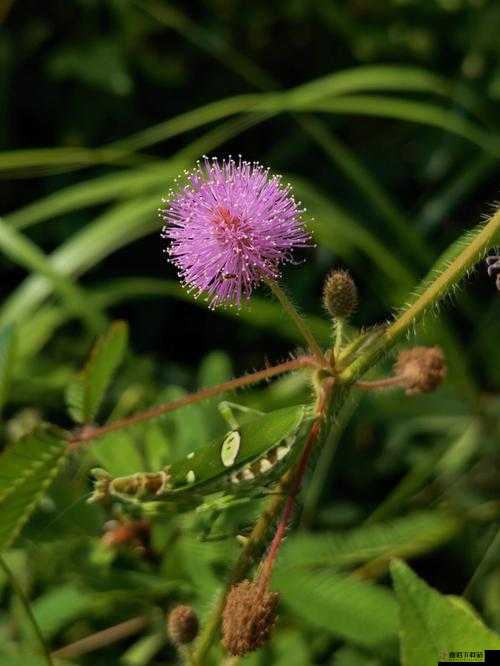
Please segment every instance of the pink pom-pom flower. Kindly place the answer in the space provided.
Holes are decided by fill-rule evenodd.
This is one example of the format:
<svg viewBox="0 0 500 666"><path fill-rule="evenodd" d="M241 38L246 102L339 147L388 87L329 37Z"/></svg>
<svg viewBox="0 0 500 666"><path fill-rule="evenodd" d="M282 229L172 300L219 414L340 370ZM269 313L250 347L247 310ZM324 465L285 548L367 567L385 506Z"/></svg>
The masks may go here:
<svg viewBox="0 0 500 666"><path fill-rule="evenodd" d="M161 216L165 224L162 236L170 242L167 251L171 262L177 267L182 283L191 290L196 290L196 297L205 292L212 308L220 304L240 305L242 297L248 298L256 285L264 279L277 279L280 265L292 259L292 249L310 246L310 238L304 227L302 216L304 210L292 195L290 185L283 185L280 176L273 175L258 163L229 159L220 162L215 158L205 158L192 172L186 173L187 183L180 191L172 192L161 210Z"/></svg>

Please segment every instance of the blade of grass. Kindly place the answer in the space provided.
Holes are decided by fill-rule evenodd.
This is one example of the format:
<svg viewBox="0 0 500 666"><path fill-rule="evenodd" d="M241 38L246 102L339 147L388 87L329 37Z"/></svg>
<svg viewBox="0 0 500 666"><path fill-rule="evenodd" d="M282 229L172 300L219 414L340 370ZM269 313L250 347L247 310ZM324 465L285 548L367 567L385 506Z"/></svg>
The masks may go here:
<svg viewBox="0 0 500 666"><path fill-rule="evenodd" d="M382 117L413 122L438 128L457 135L469 141L478 146L487 153L498 156L500 152L500 139L465 119L439 106L430 103L384 96L354 95L329 100L295 105L295 111L301 110L338 114L350 114Z"/></svg>
<svg viewBox="0 0 500 666"><path fill-rule="evenodd" d="M88 328L95 333L100 331L106 325L106 317L89 300L84 290L54 267L51 263L36 245L17 231L8 227L0 218L0 247L5 254L16 263L35 273L39 273L47 283L61 296L67 308L82 318ZM3 323L9 322L8 316Z"/></svg>

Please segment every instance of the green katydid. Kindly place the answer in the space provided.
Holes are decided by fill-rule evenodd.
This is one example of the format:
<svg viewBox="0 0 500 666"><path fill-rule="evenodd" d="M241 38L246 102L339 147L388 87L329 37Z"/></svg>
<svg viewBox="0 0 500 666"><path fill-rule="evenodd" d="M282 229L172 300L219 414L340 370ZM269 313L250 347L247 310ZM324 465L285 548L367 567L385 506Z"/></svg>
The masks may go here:
<svg viewBox="0 0 500 666"><path fill-rule="evenodd" d="M301 426L309 416L310 408L306 405L288 407L268 413L263 413L224 401L218 407L232 429L223 436L177 460L158 472L138 473L129 476L113 478L104 470L98 468L93 470L95 481L91 502L110 497L133 502L183 499L190 496L202 496L222 491L228 492L232 495L251 486L265 486L272 482L294 456L290 455L294 444L300 435ZM237 421L231 408L238 408L244 415Z"/></svg>

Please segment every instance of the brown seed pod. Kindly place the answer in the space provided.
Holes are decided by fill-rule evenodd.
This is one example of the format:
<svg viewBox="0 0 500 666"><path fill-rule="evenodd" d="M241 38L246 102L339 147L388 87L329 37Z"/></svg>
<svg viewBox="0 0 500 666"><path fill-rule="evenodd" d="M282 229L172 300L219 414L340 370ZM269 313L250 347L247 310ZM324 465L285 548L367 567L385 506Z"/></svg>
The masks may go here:
<svg viewBox="0 0 500 666"><path fill-rule="evenodd" d="M167 619L167 632L173 643L177 645L183 645L191 642L197 637L199 625L197 616L191 606L185 605L179 605L170 612Z"/></svg>
<svg viewBox="0 0 500 666"><path fill-rule="evenodd" d="M245 580L232 587L227 597L223 615L223 623L222 630L223 636L222 643L229 653L234 656L242 656L257 649L268 641L276 620L276 611L279 599L279 594L270 592L255 582Z"/></svg>
<svg viewBox="0 0 500 666"><path fill-rule="evenodd" d="M404 378L406 387L406 394L411 395L420 393L431 392L441 383L446 375L447 370L443 353L440 347L425 347L421 346L400 352L394 368L395 374Z"/></svg>
<svg viewBox="0 0 500 666"><path fill-rule="evenodd" d="M352 278L348 272L344 270L335 270L330 272L325 281L323 289L323 304L326 309L334 319L342 319L350 317L356 309L358 301L357 288Z"/></svg>

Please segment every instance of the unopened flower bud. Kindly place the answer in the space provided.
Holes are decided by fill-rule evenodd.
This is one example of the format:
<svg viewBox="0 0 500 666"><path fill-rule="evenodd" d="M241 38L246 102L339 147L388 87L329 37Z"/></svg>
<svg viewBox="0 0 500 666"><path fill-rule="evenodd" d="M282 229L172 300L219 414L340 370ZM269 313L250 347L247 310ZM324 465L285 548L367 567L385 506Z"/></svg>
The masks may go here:
<svg viewBox="0 0 500 666"><path fill-rule="evenodd" d="M167 622L167 628L168 634L174 644L179 645L187 644L193 641L197 636L199 625L197 616L191 606L185 605L179 605L170 612Z"/></svg>
<svg viewBox="0 0 500 666"><path fill-rule="evenodd" d="M232 587L228 595L223 614L223 638L222 643L232 656L242 656L259 648L267 642L276 620L276 610L280 594L271 592L261 586L256 582L246 580Z"/></svg>
<svg viewBox="0 0 500 666"><path fill-rule="evenodd" d="M356 286L352 278L348 272L344 270L333 270L326 278L323 289L323 304L326 309L334 319L342 319L350 317L356 309L358 301L357 290Z"/></svg>
<svg viewBox="0 0 500 666"><path fill-rule="evenodd" d="M429 392L433 391L443 380L446 375L447 370L443 353L440 347L424 347L422 346L400 352L394 368L395 374L403 377L405 381L406 391L407 395Z"/></svg>

